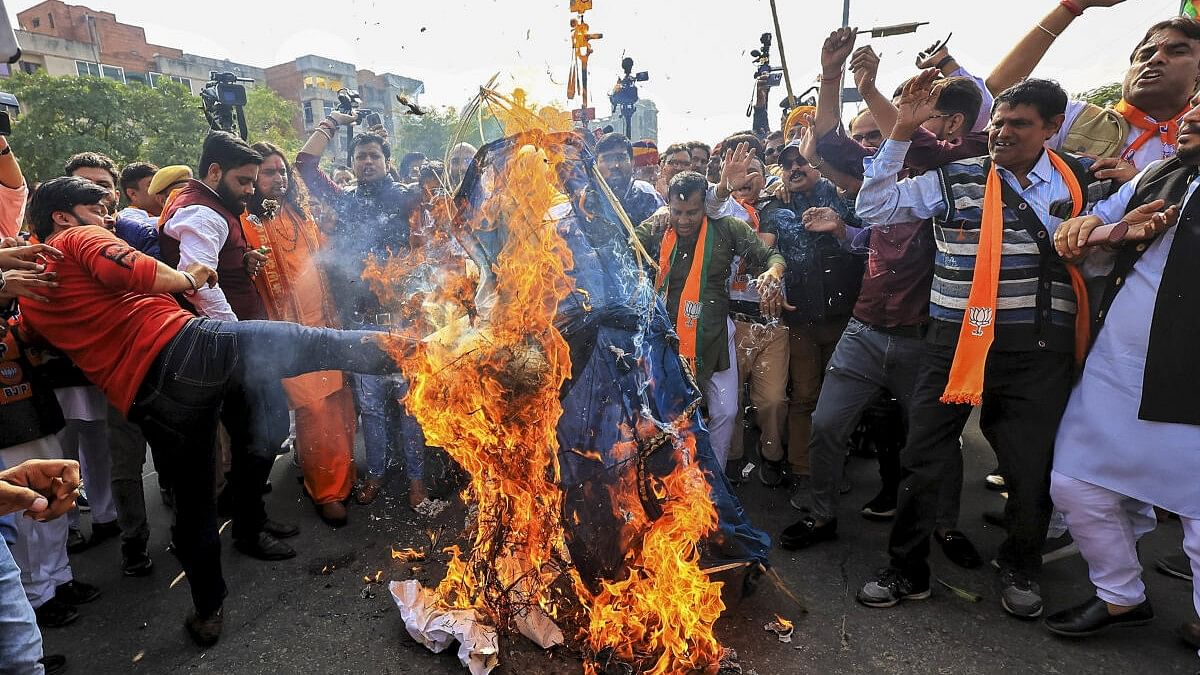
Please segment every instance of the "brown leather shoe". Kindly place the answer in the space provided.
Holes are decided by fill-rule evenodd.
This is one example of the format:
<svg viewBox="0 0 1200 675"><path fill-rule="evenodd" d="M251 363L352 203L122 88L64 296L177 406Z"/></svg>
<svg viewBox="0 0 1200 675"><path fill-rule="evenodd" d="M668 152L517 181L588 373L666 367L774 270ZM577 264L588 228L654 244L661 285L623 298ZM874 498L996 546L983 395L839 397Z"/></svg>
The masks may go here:
<svg viewBox="0 0 1200 675"><path fill-rule="evenodd" d="M1183 640L1193 648L1200 649L1200 622L1185 622L1179 625L1178 634Z"/></svg>
<svg viewBox="0 0 1200 675"><path fill-rule="evenodd" d="M382 489L382 479L367 478L363 480L356 493L355 498L360 505L366 505L372 503L378 496Z"/></svg>
<svg viewBox="0 0 1200 675"><path fill-rule="evenodd" d="M213 612L203 615L194 610L190 613L185 622L185 627L194 642L201 647L210 647L216 644L220 637L223 625L222 608L217 608Z"/></svg>
<svg viewBox="0 0 1200 675"><path fill-rule="evenodd" d="M324 522L334 528L341 527L347 524L348 514L346 507L341 502L335 501L316 505L316 509L319 516Z"/></svg>

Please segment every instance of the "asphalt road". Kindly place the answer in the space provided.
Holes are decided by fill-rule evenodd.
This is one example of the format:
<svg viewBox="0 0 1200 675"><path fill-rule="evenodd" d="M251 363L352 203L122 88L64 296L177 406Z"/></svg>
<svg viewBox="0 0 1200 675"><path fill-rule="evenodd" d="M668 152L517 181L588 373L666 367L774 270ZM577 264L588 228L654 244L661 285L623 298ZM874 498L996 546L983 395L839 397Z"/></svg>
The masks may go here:
<svg viewBox="0 0 1200 675"><path fill-rule="evenodd" d="M300 556L273 564L247 558L226 545L223 562L229 586L224 637L216 647L203 651L191 645L180 624L191 603L185 583L170 587L180 567L165 550L170 512L159 503L154 473L147 474L156 567L151 577L121 578L119 545L112 540L71 558L76 577L100 586L104 595L83 608L75 625L45 631L46 652L67 654L74 673L168 672L245 673L418 673L425 675L465 672L451 654L433 655L406 635L399 613L383 585L365 585L362 577L382 571L384 580L418 578L433 586L443 570L435 560L413 574L412 565L391 561L390 548L427 545L430 531L441 530L439 547L454 541L462 526L462 509L450 508L432 520L409 511L401 478L392 480L389 493L369 507L351 507L351 525L335 532L320 522L301 493L287 455L276 464L267 509L277 519L299 522L304 531L292 541ZM808 606L806 615L771 582L726 611L716 627L721 644L736 650L743 672L764 675L779 673L1195 673L1200 661L1173 633L1179 623L1192 618L1191 585L1151 571L1155 558L1178 550L1182 536L1177 522L1166 522L1142 541L1141 554L1158 619L1149 626L1123 629L1081 642L1053 638L1038 622L1022 622L1005 615L999 604L995 572L990 568L959 570L934 550L934 574L952 585L983 595L982 602L972 603L937 585L931 599L883 610L863 608L854 601L855 590L885 561L886 524L866 522L856 512L875 493L878 479L873 461L853 460L849 470L855 489L844 497L838 540L799 553L773 550L772 562L782 579ZM990 451L974 428L968 432L961 526L989 558L1001 540L999 531L980 520L981 512L1001 506L1001 496L984 489L981 478L993 464ZM1077 556L1047 566L1041 582L1049 611L1080 602L1092 593L1083 561ZM580 662L566 654L544 653L520 639L505 644L498 674L580 673ZM783 489L767 489L755 482L738 487L752 521L774 535L797 517ZM763 627L777 613L796 622L792 643L783 644Z"/></svg>

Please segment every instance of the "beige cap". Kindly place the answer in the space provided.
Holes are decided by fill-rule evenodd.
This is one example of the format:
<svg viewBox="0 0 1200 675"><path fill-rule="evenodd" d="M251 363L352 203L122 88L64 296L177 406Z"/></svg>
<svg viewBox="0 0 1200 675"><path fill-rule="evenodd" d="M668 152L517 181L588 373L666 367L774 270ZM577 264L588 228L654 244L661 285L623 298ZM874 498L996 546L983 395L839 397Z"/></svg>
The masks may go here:
<svg viewBox="0 0 1200 675"><path fill-rule="evenodd" d="M154 175L148 188L149 194L157 194L171 185L179 181L191 179L193 176L191 169L185 165L171 165L159 169Z"/></svg>

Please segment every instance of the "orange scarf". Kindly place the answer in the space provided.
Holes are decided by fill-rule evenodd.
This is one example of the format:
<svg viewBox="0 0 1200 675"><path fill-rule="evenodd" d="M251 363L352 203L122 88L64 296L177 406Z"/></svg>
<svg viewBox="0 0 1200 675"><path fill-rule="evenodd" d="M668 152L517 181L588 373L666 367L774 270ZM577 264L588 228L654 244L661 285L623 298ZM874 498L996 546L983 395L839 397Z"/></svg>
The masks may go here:
<svg viewBox="0 0 1200 675"><path fill-rule="evenodd" d="M749 277L747 269L747 262L742 256L738 256L736 262L735 269L736 271L731 282L731 291L736 292L746 291L749 287ZM745 209L748 215L747 223L755 233L758 233L760 228L760 219L757 211L751 203L747 200L737 199L736 201Z"/></svg>
<svg viewBox="0 0 1200 675"><path fill-rule="evenodd" d="M976 255L971 287L947 384L940 400L944 403L981 405L987 356L994 339L995 322L1004 228L1003 216L1002 183L995 166L991 164L985 187L979 246ZM1086 289L1082 275L1074 265L1066 264L1077 303L1075 322L1075 355L1077 363L1081 363L1090 340L1090 314ZM1047 150L1051 163L1066 182L1073 204L1071 218L1078 216L1084 205L1081 186L1069 165L1055 153Z"/></svg>
<svg viewBox="0 0 1200 675"><path fill-rule="evenodd" d="M1143 130L1142 134L1122 152L1121 159L1132 162L1131 157L1152 138L1158 136L1162 144L1162 157L1166 158L1174 155L1181 118L1193 108L1190 103L1173 118L1163 122L1159 122L1124 99L1122 99L1114 106L1114 110L1120 114L1135 128Z"/></svg>
<svg viewBox="0 0 1200 675"><path fill-rule="evenodd" d="M698 361L696 348L704 280L704 269L708 264L710 248L707 238L707 230L708 220L705 216L699 230L688 275L679 298L675 327L680 339L680 352L694 373L698 372ZM665 298L669 293L668 287L671 267L677 251L677 233L672 225L665 231L660 247L658 276L656 282L656 288Z"/></svg>

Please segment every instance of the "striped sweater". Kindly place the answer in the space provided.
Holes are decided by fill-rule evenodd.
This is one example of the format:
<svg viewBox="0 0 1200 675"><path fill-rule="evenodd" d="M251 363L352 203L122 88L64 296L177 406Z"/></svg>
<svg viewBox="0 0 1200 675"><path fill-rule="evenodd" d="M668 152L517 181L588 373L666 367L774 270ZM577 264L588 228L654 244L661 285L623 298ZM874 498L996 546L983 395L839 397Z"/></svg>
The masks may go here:
<svg viewBox="0 0 1200 675"><path fill-rule="evenodd" d="M1030 206L1003 180L1004 226L999 289L996 308L994 351L1072 351L1077 302L1066 266L1055 251L1045 226ZM970 290L981 229L983 198L990 158L983 156L945 165L937 170L948 212L932 221L937 248L930 306L931 324L929 340L947 346L956 346ZM1112 181L1095 181L1075 157L1060 155L1070 164L1084 189L1083 214L1110 190ZM1069 217L1072 206L1070 198L1052 202L1049 212L1056 217Z"/></svg>

